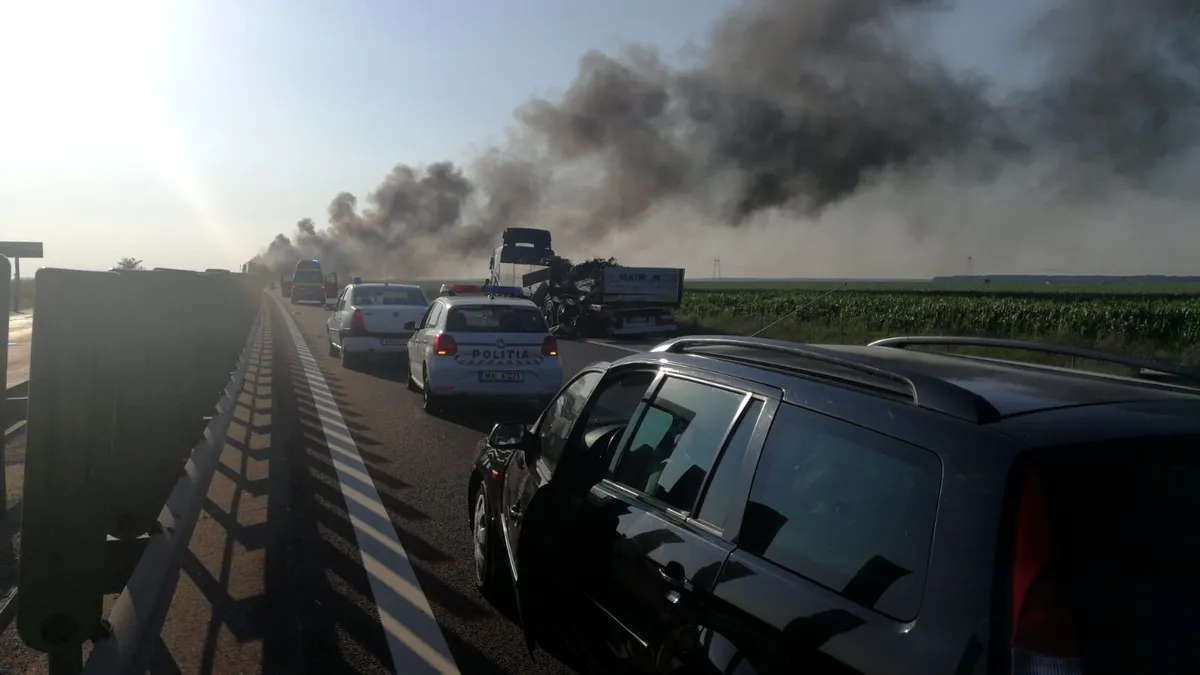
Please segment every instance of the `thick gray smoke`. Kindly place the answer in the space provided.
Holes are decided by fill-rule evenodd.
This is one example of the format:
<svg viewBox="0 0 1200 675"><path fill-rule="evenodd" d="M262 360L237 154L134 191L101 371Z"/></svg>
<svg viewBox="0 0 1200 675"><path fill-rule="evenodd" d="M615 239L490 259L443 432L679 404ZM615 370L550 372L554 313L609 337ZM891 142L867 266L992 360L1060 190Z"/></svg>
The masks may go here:
<svg viewBox="0 0 1200 675"><path fill-rule="evenodd" d="M713 224L740 225L767 212L788 213L798 222L813 222L885 185L917 185L949 176L976 189L1035 168L1046 180L1032 181L1045 203L1072 203L1116 190L1135 195L1163 190L1196 149L1200 134L1200 15L1194 0L1056 0L1012 50L1042 58L1042 78L1027 90L999 97L979 78L953 70L922 48L914 29L953 3L925 0L747 0L716 23L706 47L688 68L671 69L649 48L634 48L617 57L593 51L582 56L578 75L559 100L534 99L517 112L518 139L479 158L468 179L461 168L445 162L421 168L398 165L361 205L351 193L339 193L330 204L326 229L301 220L294 238L279 235L264 254L270 264L290 264L297 256L322 255L341 269L359 271L388 266L414 276L430 273L454 258L482 258L508 226L536 226L553 230L556 243L593 241L650 226L672 233L652 217L656 209L681 204ZM911 220L902 224L918 240L930 233ZM1014 225L1014 236L1029 235Z"/></svg>

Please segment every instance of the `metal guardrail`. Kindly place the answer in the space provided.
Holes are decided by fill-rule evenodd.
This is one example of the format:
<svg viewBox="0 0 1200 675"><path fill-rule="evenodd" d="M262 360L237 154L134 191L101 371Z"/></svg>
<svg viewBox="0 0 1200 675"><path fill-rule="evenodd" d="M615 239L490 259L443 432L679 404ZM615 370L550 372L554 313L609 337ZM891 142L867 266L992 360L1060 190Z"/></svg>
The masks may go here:
<svg viewBox="0 0 1200 675"><path fill-rule="evenodd" d="M188 540L213 468L214 448L222 446L261 318L265 276L173 270L95 272L44 268L37 273L26 425L26 454L17 591L0 609L0 628L15 619L20 637L30 647L48 654L50 675L81 673L83 642L96 641L86 672L117 673L147 618L144 602L157 596L166 578L162 565L178 558ZM123 591L117 607L133 614L130 620L115 610L108 623L102 617L103 595Z"/></svg>

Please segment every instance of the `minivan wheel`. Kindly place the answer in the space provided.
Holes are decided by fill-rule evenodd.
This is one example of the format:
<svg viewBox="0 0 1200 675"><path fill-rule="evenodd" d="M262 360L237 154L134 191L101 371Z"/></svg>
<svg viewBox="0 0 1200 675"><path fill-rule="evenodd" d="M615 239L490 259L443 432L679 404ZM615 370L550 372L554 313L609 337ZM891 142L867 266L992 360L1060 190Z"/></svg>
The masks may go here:
<svg viewBox="0 0 1200 675"><path fill-rule="evenodd" d="M472 515L472 526L475 580L478 588L486 596L490 596L494 590L494 585L492 570L492 545L488 514L487 488L482 482L476 492Z"/></svg>

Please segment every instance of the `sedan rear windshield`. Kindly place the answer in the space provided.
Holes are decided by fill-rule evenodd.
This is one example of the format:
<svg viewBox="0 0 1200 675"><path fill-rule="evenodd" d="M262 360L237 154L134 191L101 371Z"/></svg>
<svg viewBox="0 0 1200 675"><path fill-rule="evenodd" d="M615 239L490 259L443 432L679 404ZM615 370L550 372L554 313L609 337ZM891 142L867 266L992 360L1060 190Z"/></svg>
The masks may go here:
<svg viewBox="0 0 1200 675"><path fill-rule="evenodd" d="M446 329L453 332L540 333L547 333L548 329L540 312L533 308L502 306L480 306L476 307L459 307L451 309L447 318Z"/></svg>
<svg viewBox="0 0 1200 675"><path fill-rule="evenodd" d="M1069 599L1069 612L1076 627L1085 672L1200 673L1200 650L1195 649L1195 637L1200 634L1200 453L1200 438L1148 439L1112 447L1089 447L1038 470L1054 541L1053 547L1061 572L1060 582Z"/></svg>
<svg viewBox="0 0 1200 675"><path fill-rule="evenodd" d="M307 283L320 282L324 282L324 277L321 271L317 270L297 270L294 275L294 282Z"/></svg>
<svg viewBox="0 0 1200 675"><path fill-rule="evenodd" d="M425 307L428 303L419 289L394 288L356 288L353 292L353 306L368 306L394 305L404 306L418 306Z"/></svg>

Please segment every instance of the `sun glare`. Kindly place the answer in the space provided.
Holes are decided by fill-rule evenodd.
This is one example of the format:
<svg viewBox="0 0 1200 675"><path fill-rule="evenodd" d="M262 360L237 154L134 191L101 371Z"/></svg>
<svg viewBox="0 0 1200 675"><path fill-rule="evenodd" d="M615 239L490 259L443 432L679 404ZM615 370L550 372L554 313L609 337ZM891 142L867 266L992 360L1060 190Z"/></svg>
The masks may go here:
<svg viewBox="0 0 1200 675"><path fill-rule="evenodd" d="M196 177L183 145L167 114L161 91L170 75L180 18L179 0L0 0L0 90L7 94L0 110L0 163L22 168L37 165L50 170L65 163L136 164L148 168L191 209L194 217L219 247L232 251L234 243Z"/></svg>
<svg viewBox="0 0 1200 675"><path fill-rule="evenodd" d="M158 89L170 61L171 3L152 0L44 0L37 2L6 0L0 3L0 82L8 95L0 113L0 131L8 158L86 153L92 151L134 150L145 141L140 137L148 116L156 114Z"/></svg>

